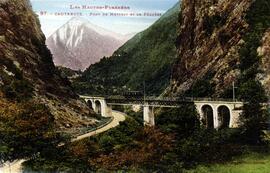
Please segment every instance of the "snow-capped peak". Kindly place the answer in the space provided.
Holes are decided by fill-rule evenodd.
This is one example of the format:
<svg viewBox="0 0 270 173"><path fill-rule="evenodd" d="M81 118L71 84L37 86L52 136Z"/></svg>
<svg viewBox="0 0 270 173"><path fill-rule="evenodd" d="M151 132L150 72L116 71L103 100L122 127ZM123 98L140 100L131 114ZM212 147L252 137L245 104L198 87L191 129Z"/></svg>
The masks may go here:
<svg viewBox="0 0 270 173"><path fill-rule="evenodd" d="M60 30L55 31L59 33L56 35L60 35L60 39L63 40L68 39L66 38L71 36L66 34L74 34L78 35L78 31L79 32L81 32L79 35L82 35L82 31L81 28L85 28L85 27L94 31L99 34L104 36L108 36L121 41L126 41L131 38L125 35L119 34L108 30L96 25L92 23L86 19L81 17L73 17L64 25L59 29ZM51 36L55 37L55 33ZM55 39L57 38L53 38ZM71 32L73 33L70 33Z"/></svg>
<svg viewBox="0 0 270 173"><path fill-rule="evenodd" d="M107 57L112 55L114 51L124 44L129 38L126 36L119 34L113 32L100 27L93 24L87 20L83 18L79 17L74 17L56 31L54 34L47 38L46 42L48 47L51 51L54 56L54 60L55 64L77 70L79 69L82 70L86 69L91 64L98 62L101 58L105 56Z"/></svg>

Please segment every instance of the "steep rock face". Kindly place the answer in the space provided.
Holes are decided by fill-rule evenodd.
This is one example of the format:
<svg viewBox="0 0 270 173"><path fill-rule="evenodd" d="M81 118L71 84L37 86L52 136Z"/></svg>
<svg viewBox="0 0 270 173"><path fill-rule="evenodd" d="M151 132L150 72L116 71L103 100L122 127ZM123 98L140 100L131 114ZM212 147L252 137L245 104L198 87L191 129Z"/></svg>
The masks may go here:
<svg viewBox="0 0 270 173"><path fill-rule="evenodd" d="M77 95L71 89L69 81L60 77L53 63L51 54L45 45L45 37L41 31L39 23L36 16L33 12L30 4L28 0L17 1L17 0L0 1L0 84L0 96L3 98L2 94L4 93L4 97L8 98L12 101L21 101L29 97L30 97L40 103L46 104L49 108L55 117L58 127L62 127L69 123L73 126L79 126L87 124L92 124L95 122L95 118L90 118L88 122L84 122L78 118L82 115L91 116L92 112L87 107L84 103L79 100Z"/></svg>
<svg viewBox="0 0 270 173"><path fill-rule="evenodd" d="M195 82L199 80L209 79L215 91L214 96L219 96L226 88L230 87L240 73L238 66L240 61L239 58L239 50L243 41L242 39L244 34L248 27L245 17L247 11L252 4L252 0L205 0L201 1L195 0L182 0L182 13L180 19L181 26L179 30L179 36L177 41L178 53L178 62L174 65L173 82L169 88L169 93L177 94L182 93L190 89Z"/></svg>

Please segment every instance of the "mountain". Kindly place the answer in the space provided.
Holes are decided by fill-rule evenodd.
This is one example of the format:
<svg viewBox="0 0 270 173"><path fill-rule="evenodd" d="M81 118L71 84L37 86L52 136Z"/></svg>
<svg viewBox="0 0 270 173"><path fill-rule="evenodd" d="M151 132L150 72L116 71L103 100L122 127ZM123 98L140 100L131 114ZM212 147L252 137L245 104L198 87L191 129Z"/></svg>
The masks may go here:
<svg viewBox="0 0 270 173"><path fill-rule="evenodd" d="M261 81L269 96L270 91L269 82L269 40L270 18L270 5L268 0L247 0L201 1L197 1L183 0L178 30L177 49L178 58L173 70L173 79L172 83L166 92L175 95L184 94L184 93L195 96L204 97L232 97L232 85L234 81L238 87L237 92L238 94L244 91L244 88L251 84L251 80L256 81L257 79ZM253 85L259 85L258 83Z"/></svg>
<svg viewBox="0 0 270 173"><path fill-rule="evenodd" d="M41 104L46 106L55 119L55 122L58 128L72 127L78 127L89 124L95 124L96 120L93 116L94 114L85 103L81 101L72 88L69 81L65 78L62 78L53 63L51 54L45 44L45 37L40 28L40 25L36 15L33 11L29 1L25 0L19 1L12 0L8 1L1 1L0 4L0 86L0 111L7 109L13 112L13 114L25 111L31 111L30 107L20 110L13 109L11 105L19 105L27 103L32 106ZM80 119L81 115L90 119L86 120ZM32 108L35 110L40 108Z"/></svg>
<svg viewBox="0 0 270 173"><path fill-rule="evenodd" d="M167 11L162 17L146 30L136 35L116 51L114 52L113 56L107 58L103 58L100 62L90 66L83 74L83 76L74 81L74 86L79 93L95 94L116 93L126 90L143 90L143 84L145 80L147 94L159 94L166 88L169 83L171 72L171 68L176 59L176 55L175 41L177 36L176 33L176 29L178 18L180 3L177 3L174 7Z"/></svg>
<svg viewBox="0 0 270 173"><path fill-rule="evenodd" d="M46 40L46 44L51 51L53 55L53 60L56 65L66 67L75 70L85 70L90 65L95 63L99 61L102 57L107 56L111 56L116 49L122 45L130 38L123 35L112 32L92 24L87 20L83 18L78 17L74 17L61 27L53 34Z"/></svg>

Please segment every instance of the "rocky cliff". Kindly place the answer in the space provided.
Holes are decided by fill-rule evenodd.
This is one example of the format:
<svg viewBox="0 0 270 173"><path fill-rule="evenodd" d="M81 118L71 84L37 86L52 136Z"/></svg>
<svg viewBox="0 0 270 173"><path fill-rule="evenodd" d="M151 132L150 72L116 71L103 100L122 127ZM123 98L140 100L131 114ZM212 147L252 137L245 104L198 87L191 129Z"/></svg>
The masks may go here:
<svg viewBox="0 0 270 173"><path fill-rule="evenodd" d="M246 41L245 38L246 34L255 27L261 23L257 20L248 20L247 15L251 18L257 18L256 13L260 17L260 11L267 13L270 11L268 1L262 0L189 0L183 0L181 14L179 20L180 26L178 30L179 35L177 40L178 56L178 61L174 66L173 81L168 90L170 93L179 94L186 92L199 85L201 87L206 82L205 88L213 88L212 90L198 96L222 96L225 90L231 88L233 82L239 78L241 72L240 67L240 57L239 53L241 48ZM262 39L262 45L260 53L264 56L263 61L264 75L263 79L265 88L269 88L269 32L264 31L270 23L266 15L265 22L261 22L263 27L257 35ZM257 8L258 4L264 8ZM265 36L263 38L262 34L263 32ZM269 9L267 11L267 5ZM203 81L198 83L198 81Z"/></svg>
<svg viewBox="0 0 270 173"><path fill-rule="evenodd" d="M15 0L8 0L4 1L0 1L0 83L0 93L1 99L9 100L11 102L24 102L30 99L35 101L37 103L41 103L47 105L51 112L55 117L58 127L73 126L79 126L87 124L93 124L96 120L90 117L92 113L83 102L79 100L77 95L71 89L69 81L61 77L55 67L52 60L52 55L45 45L45 38L42 32L36 15L33 13L31 5L28 0L23 0L19 1ZM88 116L90 121L84 121L80 120L80 116Z"/></svg>

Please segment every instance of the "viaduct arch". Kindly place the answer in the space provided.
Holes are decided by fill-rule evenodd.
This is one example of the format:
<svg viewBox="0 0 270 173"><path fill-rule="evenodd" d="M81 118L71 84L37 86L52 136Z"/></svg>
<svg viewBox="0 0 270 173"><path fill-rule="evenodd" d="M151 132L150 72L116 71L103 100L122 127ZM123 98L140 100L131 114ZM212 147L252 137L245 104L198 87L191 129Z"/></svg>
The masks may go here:
<svg viewBox="0 0 270 173"><path fill-rule="evenodd" d="M219 106L217 110L218 112L218 116L219 128L226 128L230 127L231 113L230 109L227 106L223 105L221 106Z"/></svg>
<svg viewBox="0 0 270 173"><path fill-rule="evenodd" d="M201 109L202 109L201 121L204 126L208 128L214 128L214 111L212 107L213 106L211 106L207 104L205 105L203 105Z"/></svg>
<svg viewBox="0 0 270 173"><path fill-rule="evenodd" d="M88 98L83 98L88 104L89 107L93 109L93 111L97 113L98 114L99 114L103 117L110 117L112 115L112 111L111 106L107 104L105 98L101 97L90 97Z"/></svg>
<svg viewBox="0 0 270 173"><path fill-rule="evenodd" d="M243 105L243 103L241 102L236 102L216 101L194 101L195 104L198 112L198 114L199 112L201 123L210 129L213 124L213 128L219 129L217 128L235 128L239 126L239 118L242 113L242 110L240 109ZM212 115L213 116L212 121L213 119L213 123L206 119L207 115L210 119ZM212 125L209 125L210 122Z"/></svg>

